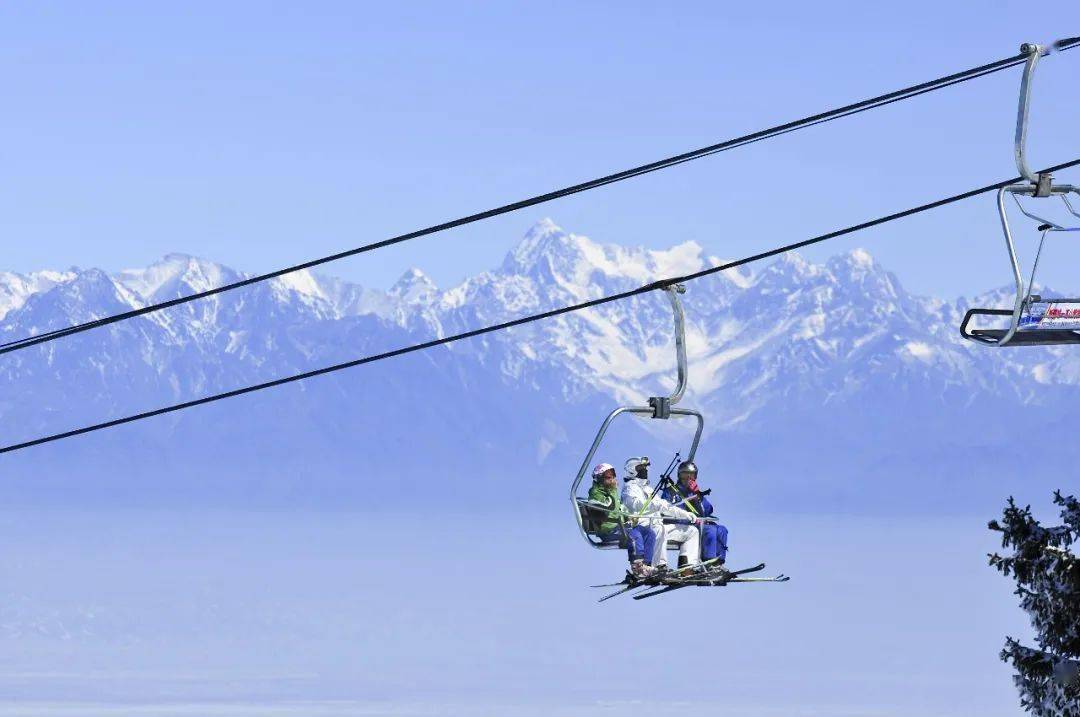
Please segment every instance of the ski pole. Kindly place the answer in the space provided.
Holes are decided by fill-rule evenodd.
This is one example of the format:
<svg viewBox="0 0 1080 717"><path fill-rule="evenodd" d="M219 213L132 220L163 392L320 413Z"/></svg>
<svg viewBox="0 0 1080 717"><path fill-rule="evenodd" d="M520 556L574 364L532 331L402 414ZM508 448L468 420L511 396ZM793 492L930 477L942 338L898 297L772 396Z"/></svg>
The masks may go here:
<svg viewBox="0 0 1080 717"><path fill-rule="evenodd" d="M669 479L671 472L678 462L681 456L681 452L676 452L674 457L665 470L662 472L661 477L664 479Z"/></svg>

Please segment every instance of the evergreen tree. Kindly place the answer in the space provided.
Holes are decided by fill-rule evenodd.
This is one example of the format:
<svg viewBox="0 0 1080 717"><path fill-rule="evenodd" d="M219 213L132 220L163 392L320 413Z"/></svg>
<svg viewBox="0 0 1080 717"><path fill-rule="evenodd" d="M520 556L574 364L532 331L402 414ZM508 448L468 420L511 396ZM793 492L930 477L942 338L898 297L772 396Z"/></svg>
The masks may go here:
<svg viewBox="0 0 1080 717"><path fill-rule="evenodd" d="M1009 636L1000 657L1016 669L1015 680L1024 709L1040 717L1080 717L1080 559L1069 549L1080 537L1080 500L1056 491L1053 502L1061 508L1062 526L1044 527L1032 516L1029 506L1020 509L1010 497L1001 521L990 521L989 528L1002 533L1002 547L1012 553L1003 556L996 553L990 556L990 564L1003 574L1014 579L1021 606L1028 614L1035 630L1038 649L1027 647Z"/></svg>

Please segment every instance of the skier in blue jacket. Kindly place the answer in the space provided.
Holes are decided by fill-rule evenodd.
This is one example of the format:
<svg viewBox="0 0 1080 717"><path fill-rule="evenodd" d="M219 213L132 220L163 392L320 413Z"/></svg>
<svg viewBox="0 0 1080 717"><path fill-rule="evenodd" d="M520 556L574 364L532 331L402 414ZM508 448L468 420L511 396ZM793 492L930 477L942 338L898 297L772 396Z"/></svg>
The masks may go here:
<svg viewBox="0 0 1080 717"><path fill-rule="evenodd" d="M700 491L697 481L698 470L692 461L683 461L678 468L678 482L665 487L662 495L664 499L673 504L678 505L700 517L709 517L713 515L713 507L707 497L710 491ZM701 526L701 538L702 560L707 561L715 559L717 565L723 565L726 559L728 536L728 530L726 526L711 522L703 522Z"/></svg>

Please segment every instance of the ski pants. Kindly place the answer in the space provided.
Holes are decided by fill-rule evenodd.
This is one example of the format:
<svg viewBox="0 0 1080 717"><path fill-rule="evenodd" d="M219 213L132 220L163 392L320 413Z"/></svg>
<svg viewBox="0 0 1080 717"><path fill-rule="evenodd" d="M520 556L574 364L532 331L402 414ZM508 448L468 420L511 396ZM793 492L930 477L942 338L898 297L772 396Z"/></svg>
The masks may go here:
<svg viewBox="0 0 1080 717"><path fill-rule="evenodd" d="M628 560L632 562L639 559L649 560L655 551L656 534L650 526L645 524L640 524L636 526L625 526L625 534L622 529L617 529L606 535L599 536L603 539L619 538L621 543L625 539L628 555Z"/></svg>
<svg viewBox="0 0 1080 717"><path fill-rule="evenodd" d="M728 537L728 529L723 525L712 523L706 523L701 527L702 559L706 561L718 558L721 562L726 560Z"/></svg>
<svg viewBox="0 0 1080 717"><path fill-rule="evenodd" d="M686 557L689 565L697 565L700 561L700 534L698 528L692 525L666 524L660 524L661 532L657 540L652 564L666 563L666 555L667 541L679 542L679 557Z"/></svg>

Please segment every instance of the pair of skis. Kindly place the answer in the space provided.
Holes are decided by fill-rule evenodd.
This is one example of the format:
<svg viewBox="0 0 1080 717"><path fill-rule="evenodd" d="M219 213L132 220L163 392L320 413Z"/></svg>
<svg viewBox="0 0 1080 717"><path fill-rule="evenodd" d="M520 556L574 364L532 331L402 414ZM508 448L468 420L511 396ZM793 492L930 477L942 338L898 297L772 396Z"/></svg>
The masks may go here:
<svg viewBox="0 0 1080 717"><path fill-rule="evenodd" d="M590 586L593 587L612 587L622 585L622 589L601 598L598 602L602 602L636 589L644 590L633 597L635 601L667 593L681 588L693 586L704 587L723 586L730 583L751 582L787 582L790 578L782 574L774 577L743 577L748 574L761 571L766 567L764 563L748 568L736 571L729 571L721 568L713 569L710 565L713 561L708 561L688 570L669 571L659 575L639 578L629 574L619 583Z"/></svg>

